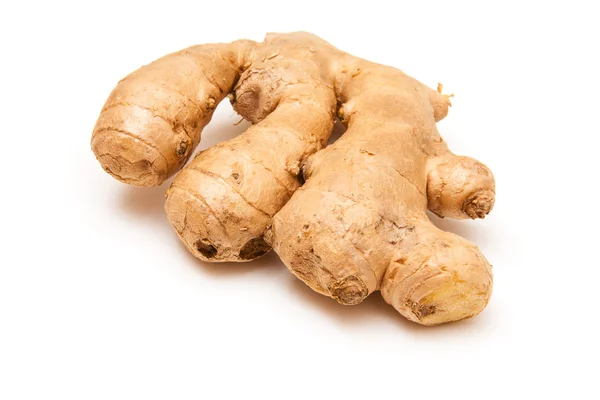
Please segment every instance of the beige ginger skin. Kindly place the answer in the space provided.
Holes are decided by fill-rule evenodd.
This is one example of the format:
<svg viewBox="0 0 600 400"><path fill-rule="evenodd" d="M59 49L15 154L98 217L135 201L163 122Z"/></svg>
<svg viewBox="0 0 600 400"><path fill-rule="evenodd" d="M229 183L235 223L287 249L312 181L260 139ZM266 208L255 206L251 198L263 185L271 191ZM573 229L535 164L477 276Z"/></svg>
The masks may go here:
<svg viewBox="0 0 600 400"><path fill-rule="evenodd" d="M436 228L426 216L427 209L444 218L484 218L492 209L495 196L494 177L487 167L474 159L452 154L436 129L436 122L447 116L450 98L395 69L350 56L309 33L268 34L264 42L238 41L228 44L200 45L164 57L125 77L110 94L92 134L92 148L105 170L123 182L140 186L158 185L184 167L219 101L229 96L235 110L253 124L244 134L200 152L175 178L168 191L165 206L169 220L182 241L195 256L206 261L248 261L266 254L272 247L291 271L314 290L347 305L358 304L373 291L380 290L385 300L408 319L428 326L476 316L488 303L492 289L491 266L475 245L456 235ZM347 127L346 133L332 145L325 148L337 116Z"/></svg>

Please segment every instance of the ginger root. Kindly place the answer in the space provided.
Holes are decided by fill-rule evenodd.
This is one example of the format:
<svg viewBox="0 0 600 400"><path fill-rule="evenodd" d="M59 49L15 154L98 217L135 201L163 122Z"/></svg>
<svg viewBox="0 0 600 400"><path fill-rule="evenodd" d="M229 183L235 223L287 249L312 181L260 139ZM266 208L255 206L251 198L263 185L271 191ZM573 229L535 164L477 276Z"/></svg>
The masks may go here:
<svg viewBox="0 0 600 400"><path fill-rule="evenodd" d="M426 216L427 209L444 218L484 218L492 209L495 196L495 179L487 167L473 159L452 154L438 132L435 123L447 115L451 97L432 89L392 67L375 64L344 53L310 33L268 34L263 44L245 40L229 44L199 45L161 58L124 78L110 95L93 132L92 147L103 168L120 181L139 186L158 185L182 168L199 142L202 129L209 121L218 102L229 96L235 110L253 124L244 134L199 153L176 177L168 190L165 208L170 222L189 251L204 261L248 261L264 255L273 247L287 267L311 288L344 304L358 304L373 291L381 290L384 299L408 319L428 326L478 315L488 303L492 288L491 266L476 246L456 235L437 229ZM345 135L331 146L325 148L337 117L348 127Z"/></svg>

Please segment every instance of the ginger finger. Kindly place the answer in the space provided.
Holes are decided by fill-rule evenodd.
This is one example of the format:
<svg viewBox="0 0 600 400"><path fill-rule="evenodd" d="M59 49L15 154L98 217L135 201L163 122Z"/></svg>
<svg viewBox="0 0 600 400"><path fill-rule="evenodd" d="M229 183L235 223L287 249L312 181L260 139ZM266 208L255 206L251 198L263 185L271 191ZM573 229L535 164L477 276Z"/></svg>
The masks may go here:
<svg viewBox="0 0 600 400"><path fill-rule="evenodd" d="M429 170L427 187L428 209L440 217L448 217L458 219L475 218L483 218L492 210L495 199L495 180L490 170L483 164L469 157L458 156L448 152L446 154L430 159L428 165Z"/></svg>
<svg viewBox="0 0 600 400"><path fill-rule="evenodd" d="M450 103L447 97L393 68L371 63L345 54L337 60L336 93L340 105L338 115L348 127L347 131L336 143L310 157L304 167L306 182L274 217L272 227L266 237L289 269L314 290L347 305L357 304L374 291L382 289L384 298L409 319L425 325L437 324L470 317L479 313L488 302L492 288L492 276L489 264L474 245L452 234L442 232L433 226L425 214L429 201L438 196L438 182L450 183L448 190L442 189L442 211L458 216L457 208L467 216L489 211L483 201L492 201L482 190L493 190L493 177L485 167L471 160L452 155L439 135L435 123L446 115ZM446 172L441 161L452 167ZM465 200L458 195L465 191Z"/></svg>
<svg viewBox="0 0 600 400"><path fill-rule="evenodd" d="M492 279L491 266L476 246L454 234L442 231L423 218L415 225L416 245L398 251L387 271L381 286L381 292L385 300L399 311L406 318L424 325L433 325L468 318L481 312L488 302L491 295Z"/></svg>
<svg viewBox="0 0 600 400"><path fill-rule="evenodd" d="M230 44L198 45L166 56L140 68L120 81L107 100L100 115L93 132L91 146L98 160L106 171L118 180L137 186L154 186L159 185L183 166L199 142L202 129L209 122L218 103L231 91L255 45L252 41L238 41Z"/></svg>
<svg viewBox="0 0 600 400"><path fill-rule="evenodd" d="M188 249L197 257L207 261L249 261L267 253L271 249L263 240L264 232L271 223L271 219L288 200L301 183L299 166L306 157L324 146L332 130L333 120L332 116L335 99L324 92L322 107L312 102L305 103L301 101L281 102L269 116L238 137L202 152L180 172L169 189L165 207L169 220ZM303 121L298 124L291 121Z"/></svg>
<svg viewBox="0 0 600 400"><path fill-rule="evenodd" d="M232 96L234 109L244 117L255 124L239 137L213 147L199 154L175 179L169 191L165 208L170 221L182 241L195 256L206 261L249 261L266 254L271 248L262 238L273 217L301 185L300 167L307 157L325 146L332 132L336 102L332 78L321 71L321 61L305 46L306 41L290 42L287 36L271 35L263 46L257 50L250 66L242 75ZM323 41L310 37L309 42L314 50L323 47Z"/></svg>

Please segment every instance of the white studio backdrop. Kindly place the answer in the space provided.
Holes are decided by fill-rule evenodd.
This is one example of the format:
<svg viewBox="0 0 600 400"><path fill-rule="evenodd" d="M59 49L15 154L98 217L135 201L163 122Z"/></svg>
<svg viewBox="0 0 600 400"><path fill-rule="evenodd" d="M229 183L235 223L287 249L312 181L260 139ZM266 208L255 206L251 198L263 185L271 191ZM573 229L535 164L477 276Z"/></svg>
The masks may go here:
<svg viewBox="0 0 600 400"><path fill-rule="evenodd" d="M597 198L600 91L597 12L592 2L328 2L219 2L175 1L163 2L5 2L0 5L0 83L3 189L0 197L2 236L0 251L0 399L252 399L399 398L492 399L542 397L598 399L598 300L595 296L600 274ZM267 32L312 31L339 48L369 60L397 67L432 87L441 81L455 95L449 115L438 128L455 153L476 157L491 168L497 180L497 206L484 221L433 220L442 228L458 233L478 245L494 267L494 293L487 309L475 319L428 329L406 321L375 293L359 306L344 307L311 291L289 273L274 253L250 264L205 264L190 256L176 237L163 212L165 186L137 190L115 181L100 168L89 147L92 129L104 101L118 80L137 68L165 54L197 43L226 42L241 38L260 40ZM224 101L203 134L202 149L235 136L248 127Z"/></svg>

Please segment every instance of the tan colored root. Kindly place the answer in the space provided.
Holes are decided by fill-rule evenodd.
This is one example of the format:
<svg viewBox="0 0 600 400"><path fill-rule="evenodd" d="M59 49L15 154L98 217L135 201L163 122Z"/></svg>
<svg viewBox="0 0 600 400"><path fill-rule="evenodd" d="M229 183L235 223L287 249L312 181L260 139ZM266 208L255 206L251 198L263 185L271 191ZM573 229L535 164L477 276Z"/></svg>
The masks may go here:
<svg viewBox="0 0 600 400"><path fill-rule="evenodd" d="M344 304L357 304L374 291L381 289L385 300L411 321L429 325L467 318L480 312L489 300L492 284L491 267L475 246L461 238L434 228L424 214L428 208L438 215L455 218L483 218L494 207L495 181L489 169L474 159L451 154L438 132L435 123L447 115L451 97L424 85L396 69L368 62L340 51L318 38L307 33L269 34L263 43L241 41L230 44L197 46L165 57L139 70L121 82L109 98L93 133L92 146L103 167L116 178L135 185L157 185L181 168L199 141L201 129L209 121L215 106L227 95L238 113L255 125L238 137L201 152L175 179L167 194L166 209L169 220L185 245L196 257L209 261L248 261L267 253L272 245L288 268L311 288ZM336 116L348 127L346 134L333 145L325 148Z"/></svg>
<svg viewBox="0 0 600 400"><path fill-rule="evenodd" d="M141 68L120 81L105 103L92 135L92 148L103 168L113 176L126 183L138 186L150 186L159 185L183 166L199 142L202 129L210 120L217 105L231 90L238 79L242 69L256 44L249 41L240 41L229 44L196 46L168 55Z"/></svg>
<svg viewBox="0 0 600 400"><path fill-rule="evenodd" d="M332 78L321 71L320 62L314 55L323 53L309 51L303 43L288 43L286 37L273 36L261 47L256 50L253 63L241 76L233 92L233 107L243 116L255 124L248 131L236 138L202 152L176 177L169 192L165 208L170 221L189 250L198 258L208 261L249 261L263 255L271 249L264 239L264 234L273 217L301 185L300 167L307 157L325 146L333 128L336 101ZM198 210L197 202L202 200L188 201L190 191L196 199L202 199L206 204ZM313 39L312 44L315 49L324 46L324 42ZM219 221L218 225L203 223L208 219Z"/></svg>
<svg viewBox="0 0 600 400"><path fill-rule="evenodd" d="M349 127L344 136L331 146L313 155L303 167L306 183L275 216L268 239L289 269L313 289L344 304L358 304L372 292L381 288L385 299L409 319L422 324L431 325L470 317L480 312L490 299L492 278L489 264L474 245L454 235L442 232L432 226L425 214L427 207L440 215L458 218L482 218L492 209L495 191L494 178L485 166L470 158L454 156L438 134L435 123L445 116L450 105L449 97L427 87L395 69L375 64L346 55L337 60L336 92L341 105L337 115ZM407 281L397 280L421 267L420 272Z"/></svg>
<svg viewBox="0 0 600 400"><path fill-rule="evenodd" d="M418 222L414 225L415 245L399 248L387 270L381 285L381 291L385 300L392 305L403 315L410 320L426 325L432 325L469 318L481 312L488 302L491 294L492 284L491 266L476 246L452 233L444 232L429 223Z"/></svg>
<svg viewBox="0 0 600 400"><path fill-rule="evenodd" d="M469 157L457 156L448 151L447 153L438 157L430 158L428 165L428 182L427 187L428 209L441 217L449 217L457 219L472 218L470 219L483 218L493 209L495 197L495 182L491 171L483 164Z"/></svg>
<svg viewBox="0 0 600 400"><path fill-rule="evenodd" d="M166 210L169 219L183 241L193 254L206 261L249 261L265 254L271 249L263 240L265 230L271 223L271 219L288 200L301 183L299 175L302 160L323 146L331 130L332 119L330 114L309 104L295 103L283 103L266 119L255 125L239 137L213 147L201 153L177 176L167 194ZM301 118L308 110L312 118L305 118L305 125L288 126L286 118ZM204 223L208 219L219 221L216 225ZM197 202L206 203L199 210ZM188 201L191 195L197 200ZM210 251L203 250L205 246L209 246ZM272 149L282 149L278 153Z"/></svg>

